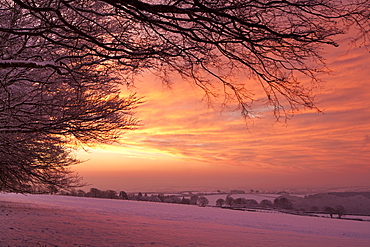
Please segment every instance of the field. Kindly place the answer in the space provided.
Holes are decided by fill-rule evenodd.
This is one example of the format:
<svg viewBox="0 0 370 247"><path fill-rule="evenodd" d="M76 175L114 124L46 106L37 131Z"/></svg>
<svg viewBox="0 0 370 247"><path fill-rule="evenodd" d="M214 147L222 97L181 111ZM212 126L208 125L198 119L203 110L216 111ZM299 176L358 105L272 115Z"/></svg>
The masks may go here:
<svg viewBox="0 0 370 247"><path fill-rule="evenodd" d="M370 222L301 216L278 213L245 212L209 207L201 207L186 205L87 198L83 198L63 196L38 195L0 194L0 246L370 246Z"/></svg>

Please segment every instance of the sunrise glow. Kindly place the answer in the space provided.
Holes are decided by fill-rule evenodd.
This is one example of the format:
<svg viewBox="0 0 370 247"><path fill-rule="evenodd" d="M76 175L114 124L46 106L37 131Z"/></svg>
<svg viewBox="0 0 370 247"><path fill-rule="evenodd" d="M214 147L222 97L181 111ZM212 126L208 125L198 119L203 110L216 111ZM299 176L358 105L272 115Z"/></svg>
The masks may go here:
<svg viewBox="0 0 370 247"><path fill-rule="evenodd" d="M160 80L150 75L142 77L134 89L125 93L137 92L138 96L144 96L145 103L138 108L136 116L140 119L142 125L137 130L129 131L122 136L121 144L94 148L88 153L80 153L80 158L89 160L75 168L91 186L106 188L135 190L190 189L198 187L206 189L226 189L237 187L242 189L255 188L269 189L289 187L310 188L336 188L350 186L370 186L370 100L370 86L368 77L370 69L370 61L367 50L363 48L354 48L349 51L343 48L330 50L326 58L332 73L321 75L324 81L316 91L318 107L324 112L302 110L286 121L277 122L268 109L262 107L262 95L255 95L257 118L245 122L237 109L220 107L223 98L215 99L210 103L202 99L203 93L200 89L175 77L171 87L162 86Z"/></svg>

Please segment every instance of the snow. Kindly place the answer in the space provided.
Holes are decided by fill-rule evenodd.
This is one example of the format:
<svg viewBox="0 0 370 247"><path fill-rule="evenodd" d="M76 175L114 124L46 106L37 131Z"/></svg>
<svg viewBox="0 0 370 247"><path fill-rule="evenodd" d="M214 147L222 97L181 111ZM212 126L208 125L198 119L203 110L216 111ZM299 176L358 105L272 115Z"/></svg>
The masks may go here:
<svg viewBox="0 0 370 247"><path fill-rule="evenodd" d="M173 204L73 197L43 195L0 194L0 246L370 246L370 222L290 215L278 213L247 212L216 208Z"/></svg>

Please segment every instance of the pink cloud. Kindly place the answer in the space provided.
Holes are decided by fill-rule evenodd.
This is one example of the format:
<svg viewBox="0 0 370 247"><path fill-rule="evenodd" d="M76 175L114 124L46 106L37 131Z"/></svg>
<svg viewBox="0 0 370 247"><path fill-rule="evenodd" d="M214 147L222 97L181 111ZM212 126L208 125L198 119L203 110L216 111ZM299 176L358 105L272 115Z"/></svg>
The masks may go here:
<svg viewBox="0 0 370 247"><path fill-rule="evenodd" d="M175 81L170 90L165 88L159 82L150 79L143 84L137 83L138 95L145 95L146 103L139 108L137 116L142 120L143 126L135 131L126 133L123 138L123 144L133 147L148 148L169 154L176 158L172 162L174 167L182 166L186 170L187 165L199 162L206 164L208 168L197 171L203 174L208 170L211 174L213 169L218 172L227 174L225 178L232 180L236 177L242 182L242 175L255 174L249 178L257 183L259 177L264 181L279 181L275 183L290 184L284 180L289 178L291 183L309 184L316 179L326 179L321 184L340 184L343 180L348 185L356 185L363 184L366 177L370 177L370 137L370 85L369 81L370 57L365 49L358 48L349 53L342 49L327 57L328 63L333 72L324 77L325 82L318 96L319 108L323 109L323 114L312 111L300 111L285 124L276 123L270 112L260 107L260 101L256 105L261 118L245 123L239 112L228 109L221 111L222 97L220 101L215 100L211 105L202 100L202 91L186 83ZM141 158L145 159L144 151ZM370 181L364 182L370 186ZM129 165L135 166L134 162Z"/></svg>

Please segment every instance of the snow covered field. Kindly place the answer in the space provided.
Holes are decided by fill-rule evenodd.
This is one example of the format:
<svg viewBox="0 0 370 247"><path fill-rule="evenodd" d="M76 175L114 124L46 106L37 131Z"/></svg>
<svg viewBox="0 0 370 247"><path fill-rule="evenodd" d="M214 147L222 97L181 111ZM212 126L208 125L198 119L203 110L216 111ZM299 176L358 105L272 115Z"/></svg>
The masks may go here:
<svg viewBox="0 0 370 247"><path fill-rule="evenodd" d="M216 208L174 204L129 201L44 195L0 194L0 246L370 246L370 222L366 222L301 216L273 213L243 212Z"/></svg>

